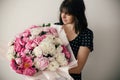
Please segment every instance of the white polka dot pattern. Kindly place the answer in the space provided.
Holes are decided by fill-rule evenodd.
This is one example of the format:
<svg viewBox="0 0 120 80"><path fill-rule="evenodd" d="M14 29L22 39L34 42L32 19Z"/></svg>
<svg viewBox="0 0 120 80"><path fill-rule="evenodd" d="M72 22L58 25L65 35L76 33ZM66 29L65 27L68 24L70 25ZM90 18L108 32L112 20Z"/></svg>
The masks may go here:
<svg viewBox="0 0 120 80"><path fill-rule="evenodd" d="M76 38L71 41L70 42L71 47L75 56L75 58L78 52L79 47L82 46L88 47L90 50L91 51L93 51L93 32L89 29L88 28L86 29L79 34L78 35Z"/></svg>

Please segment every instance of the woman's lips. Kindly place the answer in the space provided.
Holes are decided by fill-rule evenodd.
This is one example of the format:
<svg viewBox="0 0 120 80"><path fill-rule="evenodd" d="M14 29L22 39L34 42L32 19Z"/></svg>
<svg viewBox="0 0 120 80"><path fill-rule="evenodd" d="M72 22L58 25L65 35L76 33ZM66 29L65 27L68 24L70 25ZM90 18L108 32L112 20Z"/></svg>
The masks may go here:
<svg viewBox="0 0 120 80"><path fill-rule="evenodd" d="M63 19L63 22L67 22L67 20Z"/></svg>

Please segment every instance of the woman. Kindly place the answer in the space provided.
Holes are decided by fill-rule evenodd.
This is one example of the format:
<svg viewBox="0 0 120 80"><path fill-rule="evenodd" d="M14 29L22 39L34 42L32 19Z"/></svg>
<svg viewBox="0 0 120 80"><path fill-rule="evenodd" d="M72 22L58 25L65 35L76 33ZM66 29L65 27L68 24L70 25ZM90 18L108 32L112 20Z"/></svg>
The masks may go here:
<svg viewBox="0 0 120 80"><path fill-rule="evenodd" d="M93 51L93 32L89 29L87 27L87 22L85 14L85 6L83 0L64 0L61 5L60 8L60 24L63 25L63 29L64 29L68 39L71 47L73 51L75 57L78 61L78 66L75 67L70 69L69 71L70 75L75 79L73 80L81 80L81 72L87 60L88 56L91 51Z"/></svg>

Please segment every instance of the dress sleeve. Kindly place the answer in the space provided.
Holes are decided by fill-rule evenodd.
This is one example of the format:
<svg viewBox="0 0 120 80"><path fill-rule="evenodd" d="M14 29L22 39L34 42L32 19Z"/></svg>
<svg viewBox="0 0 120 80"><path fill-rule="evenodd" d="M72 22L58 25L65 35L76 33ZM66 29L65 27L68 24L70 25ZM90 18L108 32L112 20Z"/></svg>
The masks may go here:
<svg viewBox="0 0 120 80"><path fill-rule="evenodd" d="M81 43L81 46L85 46L89 48L92 53L93 49L93 32L90 30L89 30L85 31L85 33L83 35Z"/></svg>

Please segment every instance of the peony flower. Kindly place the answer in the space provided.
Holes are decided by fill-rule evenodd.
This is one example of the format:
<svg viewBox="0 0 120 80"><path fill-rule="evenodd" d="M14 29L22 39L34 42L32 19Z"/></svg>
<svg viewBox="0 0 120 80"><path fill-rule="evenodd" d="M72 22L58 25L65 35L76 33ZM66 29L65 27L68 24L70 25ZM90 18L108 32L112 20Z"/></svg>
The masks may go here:
<svg viewBox="0 0 120 80"><path fill-rule="evenodd" d="M47 68L49 63L49 62L48 58L41 56L35 59L35 67L39 69L39 70L43 70Z"/></svg>
<svg viewBox="0 0 120 80"><path fill-rule="evenodd" d="M23 70L22 69L18 69L17 68L16 73L23 74Z"/></svg>
<svg viewBox="0 0 120 80"><path fill-rule="evenodd" d="M12 40L9 42L8 41L8 46L12 46L14 43L14 39Z"/></svg>
<svg viewBox="0 0 120 80"><path fill-rule="evenodd" d="M13 54L9 53L8 54L7 56L8 60L11 60L15 58Z"/></svg>
<svg viewBox="0 0 120 80"><path fill-rule="evenodd" d="M26 45L25 44L25 42L20 38L16 38L15 43L18 44L18 43L22 46Z"/></svg>
<svg viewBox="0 0 120 80"><path fill-rule="evenodd" d="M21 58L16 58L15 60L18 65L20 65L22 62Z"/></svg>
<svg viewBox="0 0 120 80"><path fill-rule="evenodd" d="M29 37L23 37L22 39L25 43L29 41Z"/></svg>
<svg viewBox="0 0 120 80"><path fill-rule="evenodd" d="M49 31L50 33L55 36L58 36L58 33L56 29L51 27L50 26Z"/></svg>
<svg viewBox="0 0 120 80"><path fill-rule="evenodd" d="M65 57L64 53L59 53L55 55L56 59L57 62L62 66L64 66L68 64L67 59Z"/></svg>
<svg viewBox="0 0 120 80"><path fill-rule="evenodd" d="M16 39L14 43L14 48L16 52L22 52L20 51L24 49L21 49L25 46L25 42L21 39L20 38L16 38Z"/></svg>
<svg viewBox="0 0 120 80"><path fill-rule="evenodd" d="M31 45L34 49L37 45L37 44L33 42Z"/></svg>
<svg viewBox="0 0 120 80"><path fill-rule="evenodd" d="M71 55L70 53L64 45L62 45L63 51L61 51L65 54L66 58L70 59Z"/></svg>
<svg viewBox="0 0 120 80"><path fill-rule="evenodd" d="M54 43L57 44L63 45L63 43L61 39L56 37L54 40Z"/></svg>
<svg viewBox="0 0 120 80"><path fill-rule="evenodd" d="M23 37L27 37L31 35L30 32L30 30L26 29L28 30L25 30L22 34Z"/></svg>
<svg viewBox="0 0 120 80"><path fill-rule="evenodd" d="M50 62L47 69L51 71L55 71L58 67L59 69L59 63L56 61L54 60Z"/></svg>
<svg viewBox="0 0 120 80"><path fill-rule="evenodd" d="M29 53L30 51L30 50L25 48L24 53Z"/></svg>
<svg viewBox="0 0 120 80"><path fill-rule="evenodd" d="M50 35L45 36L47 37L37 46L41 46L40 47L42 50L44 54L44 55L51 54L49 55L54 55L56 52L55 44L53 43L54 41L53 40L54 36Z"/></svg>
<svg viewBox="0 0 120 80"><path fill-rule="evenodd" d="M42 51L40 47L37 47L33 49L33 54L38 57L42 55Z"/></svg>
<svg viewBox="0 0 120 80"><path fill-rule="evenodd" d="M32 28L30 31L32 36L37 36L42 32L42 28L40 27L36 28Z"/></svg>
<svg viewBox="0 0 120 80"><path fill-rule="evenodd" d="M35 37L37 37L33 35L28 38L31 40L35 39Z"/></svg>
<svg viewBox="0 0 120 80"><path fill-rule="evenodd" d="M33 42L37 44L38 46L40 42L45 38L47 37L44 35L40 36L39 36L34 39Z"/></svg>
<svg viewBox="0 0 120 80"><path fill-rule="evenodd" d="M31 59L28 57L24 57L20 58L16 58L15 61L13 58L11 61L11 65L12 69L14 69L17 73L31 76L36 73L36 69L32 68L33 63Z"/></svg>
<svg viewBox="0 0 120 80"><path fill-rule="evenodd" d="M18 43L20 42L16 42L15 44L14 42L14 48L16 52L21 52L22 46Z"/></svg>
<svg viewBox="0 0 120 80"><path fill-rule="evenodd" d="M47 42L43 40L40 44L39 46L42 50L45 55L49 54L54 55L56 50L55 47L56 46L48 41Z"/></svg>
<svg viewBox="0 0 120 80"><path fill-rule="evenodd" d="M16 71L17 69L17 65L14 59L12 59L10 65L12 68L12 69Z"/></svg>
<svg viewBox="0 0 120 80"><path fill-rule="evenodd" d="M15 55L14 46L10 46L8 49L8 52L6 53L10 54Z"/></svg>
<svg viewBox="0 0 120 80"><path fill-rule="evenodd" d="M23 72L24 75L32 76L37 72L35 68L29 67L31 68L26 68Z"/></svg>
<svg viewBox="0 0 120 80"><path fill-rule="evenodd" d="M30 40L26 43L25 48L28 49L33 49L33 45L32 47L33 42L34 41Z"/></svg>
<svg viewBox="0 0 120 80"><path fill-rule="evenodd" d="M25 69L33 66L33 62L31 58L32 57L26 57L28 56L22 58L23 68Z"/></svg>
<svg viewBox="0 0 120 80"><path fill-rule="evenodd" d="M31 29L35 28L39 28L39 26L33 25L29 28Z"/></svg>
<svg viewBox="0 0 120 80"><path fill-rule="evenodd" d="M63 49L61 45L59 45L56 50L56 53L61 53Z"/></svg>

